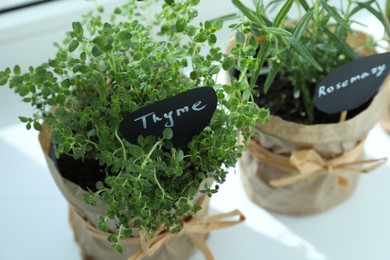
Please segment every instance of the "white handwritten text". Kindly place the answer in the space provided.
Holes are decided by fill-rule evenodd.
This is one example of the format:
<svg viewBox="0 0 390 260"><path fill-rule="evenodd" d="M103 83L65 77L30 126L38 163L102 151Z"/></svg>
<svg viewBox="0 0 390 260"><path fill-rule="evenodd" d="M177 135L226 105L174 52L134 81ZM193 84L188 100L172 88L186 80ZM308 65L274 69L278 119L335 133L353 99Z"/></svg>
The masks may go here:
<svg viewBox="0 0 390 260"><path fill-rule="evenodd" d="M141 121L144 129L147 129L149 125L148 126L148 121L150 122L151 121L154 125L155 124L165 119L166 121L164 125L165 127L169 128L173 127L175 123L174 118L175 117L179 117L184 114L190 112L190 110L197 112L202 110L208 105L202 105L202 101L196 101L191 107L187 106L182 107L177 109L166 112L159 116L154 112L149 113L134 119L135 123L137 121Z"/></svg>

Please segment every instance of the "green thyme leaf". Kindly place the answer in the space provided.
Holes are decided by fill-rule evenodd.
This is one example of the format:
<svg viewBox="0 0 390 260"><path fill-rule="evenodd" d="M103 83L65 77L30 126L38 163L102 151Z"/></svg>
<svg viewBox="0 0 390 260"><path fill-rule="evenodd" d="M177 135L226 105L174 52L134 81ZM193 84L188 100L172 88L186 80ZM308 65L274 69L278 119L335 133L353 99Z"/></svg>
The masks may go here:
<svg viewBox="0 0 390 260"><path fill-rule="evenodd" d="M69 45L69 50L70 52L74 52L78 47L79 45L79 41L77 40L73 40Z"/></svg>

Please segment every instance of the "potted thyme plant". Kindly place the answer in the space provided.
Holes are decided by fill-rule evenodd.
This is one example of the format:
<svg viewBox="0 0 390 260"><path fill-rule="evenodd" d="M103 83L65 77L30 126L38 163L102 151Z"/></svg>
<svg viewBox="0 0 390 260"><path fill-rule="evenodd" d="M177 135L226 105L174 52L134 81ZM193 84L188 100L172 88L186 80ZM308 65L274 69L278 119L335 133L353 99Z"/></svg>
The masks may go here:
<svg viewBox="0 0 390 260"><path fill-rule="evenodd" d="M271 110L270 121L263 125L258 125L255 130L257 136L252 139L250 148L241 161L243 182L249 197L258 205L277 212L295 215L302 215L315 213L334 207L350 196L355 188L360 173L369 171L381 164L383 160L374 161L375 165L366 168L368 161L362 160L364 140L368 132L378 121L384 100L384 94L379 94L354 110L348 111L346 119L340 119L340 114L327 114L320 111L313 105L313 98L316 87L330 72L344 64L375 53L376 42L368 35L352 30L356 14L367 12L382 23L384 27L389 30L377 1L340 1L340 6L335 6L324 0L307 1L303 0L271 1L269 5L262 1L254 1L255 9L250 9L239 0L231 0L241 13L243 20L230 26L235 32L235 42L229 50L229 55L223 62L225 70L232 70L231 86L238 88L249 85L256 97L254 102ZM271 9L278 10L273 17Z"/></svg>
<svg viewBox="0 0 390 260"><path fill-rule="evenodd" d="M226 92L229 87L215 83L215 76L222 66L223 52L215 46L216 40L215 32L221 29L223 21L205 21L197 27L190 23L197 14L196 6L200 1L165 1L155 20L149 21L143 17L143 4L133 0L115 9L110 21L104 22L99 11L86 14L81 22L73 22L71 30L62 44L57 44L58 50L57 55L49 61L22 73L18 65L0 72L0 85L7 85L37 110L33 115L20 117L28 129L34 128L40 132L40 141L54 179L70 205L70 219L78 242L86 259L186 259L193 252L194 242L201 243L209 231L207 227L189 234L188 226L207 214L207 198L218 191L218 184L223 183L229 167L233 167L246 148L254 125L267 119L269 110L261 109L240 91ZM129 142L119 128L125 118L135 111L206 85L216 93L217 105L209 123L184 146L176 147L172 141L179 133L172 130L173 121L168 121L159 135L136 135L136 143ZM160 117L156 113L153 117L154 122L172 119L172 112ZM153 24L160 24L159 36L152 37ZM189 107L199 112L206 105L198 102ZM203 46L209 46L208 53L202 54ZM188 112L188 107L180 107L180 113ZM189 126L199 123L188 121ZM238 142L239 136L244 141ZM189 77L184 74L187 69Z"/></svg>

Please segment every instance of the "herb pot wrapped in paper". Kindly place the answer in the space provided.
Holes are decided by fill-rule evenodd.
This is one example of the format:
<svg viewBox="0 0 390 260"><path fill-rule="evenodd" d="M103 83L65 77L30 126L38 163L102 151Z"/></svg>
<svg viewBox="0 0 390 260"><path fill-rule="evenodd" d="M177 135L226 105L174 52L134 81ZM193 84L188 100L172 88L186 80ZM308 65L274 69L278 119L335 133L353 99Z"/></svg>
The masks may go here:
<svg viewBox="0 0 390 260"><path fill-rule="evenodd" d="M222 21L206 21L199 28L189 24L196 15L196 1L177 1L173 4L165 4L156 16L161 27L160 40L154 40L151 36L152 26L143 24L142 10L136 1L128 1L125 5L116 8L110 22L103 22L100 13L88 13L82 22L75 22L63 45L58 45L58 52L55 58L22 74L18 66L0 72L0 85L7 84L23 97L24 101L38 109L32 117L21 117L28 129L33 128L40 131L40 141L53 177L70 205L70 220L85 259L186 259L199 247L205 254L207 259L213 258L204 241L210 231L239 223L245 219L239 211L207 217L208 197L218 191L218 184L223 183L229 167L233 167L246 147L236 140L241 136L247 141L256 122L265 120L269 113L242 96L240 91L226 99L224 87L215 83L214 78L220 67L223 56L220 49L215 47L216 37L214 33L222 28ZM207 85L215 102L212 113L203 122L195 121L210 104L206 102L211 97L197 96L194 103L174 107L178 95ZM172 109L148 112L120 129L125 118L148 107L160 104L170 98ZM158 125L155 135L135 131L134 125ZM180 123L187 126L188 131L182 133L173 126ZM183 136L189 139L177 146L174 139ZM210 52L203 56L200 51L207 44ZM189 78L182 74L187 68L191 71ZM195 127L198 131L188 135ZM192 61L189 68L188 58ZM198 124L203 124L200 130Z"/></svg>
<svg viewBox="0 0 390 260"><path fill-rule="evenodd" d="M231 48L229 57L225 59L226 70L234 69L231 83L233 87L249 84L253 92L257 94L256 103L270 109L271 114L269 122L255 128L256 135L251 141L249 150L240 161L242 170L242 179L248 195L258 205L276 212L294 215L304 215L320 212L336 206L349 197L355 189L360 173L371 171L383 163L385 159L363 160L364 139L371 128L377 123L384 104L384 94L380 93L346 113L342 113L347 118L340 118L340 114L330 114L324 113L314 107L313 100L315 88L327 75L340 66L363 56L374 54L375 42L368 36L362 33L352 31L351 27L353 16L366 9L385 25L376 0L366 4L351 0L344 4L345 10L341 10L325 1L300 1L296 7L293 1L285 1L278 6L278 11L274 19L268 18L269 11L262 1L258 1L256 11L252 11L239 0L231 0L245 17L245 21L231 26L236 30L236 44ZM302 16L290 21L285 18L290 13L302 13ZM366 87L380 89L379 86L370 86L370 80L366 79ZM293 8L299 8L302 12L292 11Z"/></svg>

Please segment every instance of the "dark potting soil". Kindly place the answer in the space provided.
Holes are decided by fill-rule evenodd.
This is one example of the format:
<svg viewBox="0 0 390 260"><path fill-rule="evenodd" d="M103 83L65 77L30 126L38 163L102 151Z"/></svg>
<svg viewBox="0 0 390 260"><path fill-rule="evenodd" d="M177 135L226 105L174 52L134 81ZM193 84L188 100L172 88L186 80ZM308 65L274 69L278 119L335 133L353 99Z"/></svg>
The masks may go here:
<svg viewBox="0 0 390 260"><path fill-rule="evenodd" d="M287 82L279 80L277 75L274 82L266 94L263 93L262 88L265 81L265 77L259 77L257 84L260 95L254 99L259 107L269 108L271 115L277 116L287 121L305 124L326 124L339 122L340 118L340 114L327 114L315 108L314 111L314 122L310 122L305 110L303 103L303 97L295 98L293 87ZM347 116L347 120L354 117L368 107L372 100L371 98L370 100L355 109L348 111ZM231 75L237 77L238 71L231 71ZM310 89L312 90L312 95L314 98L314 91L316 86L313 85Z"/></svg>
<svg viewBox="0 0 390 260"><path fill-rule="evenodd" d="M80 160L76 160L69 156L63 155L58 159L55 158L54 153L54 147L52 146L50 150L50 155L51 159L55 162L57 168L62 177L81 187L83 189L87 191L89 189L93 191L97 191L96 184L99 181L104 181L106 175L105 168L99 165L98 161L92 160L86 160L82 161Z"/></svg>
<svg viewBox="0 0 390 260"><path fill-rule="evenodd" d="M88 191L88 190L97 191L96 184L99 180L103 182L107 176L107 172L105 166L100 166L97 160L92 160L75 160L72 156L62 155L58 160L54 154L54 148L52 144L50 151L50 158L53 160L58 171L61 175L64 178L81 187L83 190ZM191 169L187 169L189 170L187 173L183 174L181 178L176 180L172 185L177 186L182 186L192 181ZM174 189L174 187L169 187L169 184L167 187L168 191L170 188ZM110 176L115 174L113 172L109 172ZM162 180L165 178L161 176ZM167 180L163 181L167 183Z"/></svg>

